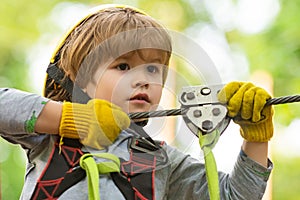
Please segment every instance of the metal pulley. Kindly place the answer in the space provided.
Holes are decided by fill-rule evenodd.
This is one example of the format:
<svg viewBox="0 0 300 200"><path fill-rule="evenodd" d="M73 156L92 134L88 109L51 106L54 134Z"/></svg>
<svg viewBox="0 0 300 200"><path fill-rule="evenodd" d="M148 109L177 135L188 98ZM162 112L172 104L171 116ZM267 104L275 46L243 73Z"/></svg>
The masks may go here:
<svg viewBox="0 0 300 200"><path fill-rule="evenodd" d="M129 117L132 119L142 119L156 117L182 115L183 118L187 126L191 131L194 134L199 138L199 143L202 150L203 150L205 162L206 175L208 182L208 186L210 199L219 200L220 198L218 174L215 159L212 150L221 135L230 123L230 119L227 115L227 109L226 105L220 103L217 97L218 93L225 85L219 85L207 86L201 85L199 86L190 86L182 88L179 98L179 102L181 103L181 108L177 109L162 110L146 112L129 113ZM300 95L294 95L290 96L286 96L268 99L265 105L274 105L297 102L300 102Z"/></svg>
<svg viewBox="0 0 300 200"><path fill-rule="evenodd" d="M220 103L217 97L218 92L222 89L224 85L218 85L208 86L203 85L199 86L195 86L183 87L179 96L179 101L181 104L182 115L185 122L188 128L198 137L199 131L204 135L211 133L216 130L221 134L227 127L230 123L230 119L227 115L227 109L226 105Z"/></svg>
<svg viewBox="0 0 300 200"><path fill-rule="evenodd" d="M128 114L131 119L144 119L153 117L174 116L178 115L182 115L184 120L189 128L194 134L198 136L198 131L201 131L202 134L212 133L215 129L221 134L227 127L230 122L230 119L227 115L227 109L226 105L220 103L217 97L218 92L225 86L222 84L220 85L215 85L207 86L203 85L193 86L187 86L182 88L181 92L178 96L178 99L181 104L181 108L165 110L161 110L146 112L142 112L130 113ZM291 95L289 96L285 96L273 98L269 99L266 103L266 105L273 105L284 104L289 103L300 102L300 95Z"/></svg>

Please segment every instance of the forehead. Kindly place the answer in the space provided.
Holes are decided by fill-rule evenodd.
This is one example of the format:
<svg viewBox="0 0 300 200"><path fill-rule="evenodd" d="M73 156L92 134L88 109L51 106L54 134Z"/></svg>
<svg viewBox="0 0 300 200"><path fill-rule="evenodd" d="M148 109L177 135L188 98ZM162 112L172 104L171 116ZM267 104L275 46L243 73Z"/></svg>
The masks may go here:
<svg viewBox="0 0 300 200"><path fill-rule="evenodd" d="M153 50L156 49L159 53L159 51L164 52L166 57L170 56L171 52L171 43L167 35L159 29L151 27L153 28L135 29L136 30L122 31L117 33L101 42L99 45L102 50L102 53L114 58L117 58L130 52L137 51L139 54L142 50L142 54L147 55L154 55Z"/></svg>

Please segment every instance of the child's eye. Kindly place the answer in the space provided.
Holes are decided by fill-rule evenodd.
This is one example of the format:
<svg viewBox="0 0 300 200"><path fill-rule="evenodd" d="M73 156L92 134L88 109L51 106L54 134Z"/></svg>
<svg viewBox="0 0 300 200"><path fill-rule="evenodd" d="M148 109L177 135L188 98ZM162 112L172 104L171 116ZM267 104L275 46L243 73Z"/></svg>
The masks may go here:
<svg viewBox="0 0 300 200"><path fill-rule="evenodd" d="M121 71L129 70L130 68L130 66L128 64L124 63L120 64L116 67L116 68Z"/></svg>
<svg viewBox="0 0 300 200"><path fill-rule="evenodd" d="M147 71L151 73L155 73L159 72L159 70L157 66L153 65L148 65L147 67Z"/></svg>

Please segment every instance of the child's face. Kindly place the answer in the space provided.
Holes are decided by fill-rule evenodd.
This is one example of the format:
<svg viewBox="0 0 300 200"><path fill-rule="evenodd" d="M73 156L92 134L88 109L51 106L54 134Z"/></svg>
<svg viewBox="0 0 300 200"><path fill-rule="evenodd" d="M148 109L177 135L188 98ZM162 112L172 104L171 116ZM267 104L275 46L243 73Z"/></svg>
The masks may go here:
<svg viewBox="0 0 300 200"><path fill-rule="evenodd" d="M162 93L163 73L163 68L166 67L163 63L163 58L160 51L147 49L148 50L141 50L128 53L114 60L111 60L100 66L95 75L94 79L97 84L90 82L87 87L87 93L93 98L95 98L107 100L119 106L127 113L148 111L157 109Z"/></svg>

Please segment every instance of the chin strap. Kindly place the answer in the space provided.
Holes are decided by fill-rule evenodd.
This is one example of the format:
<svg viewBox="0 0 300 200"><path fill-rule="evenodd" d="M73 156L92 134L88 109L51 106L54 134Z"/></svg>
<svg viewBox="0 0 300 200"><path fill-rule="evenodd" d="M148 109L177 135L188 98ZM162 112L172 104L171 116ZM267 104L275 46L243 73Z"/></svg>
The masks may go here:
<svg viewBox="0 0 300 200"><path fill-rule="evenodd" d="M89 200L100 200L99 183L99 174L107 174L113 172L120 172L120 162L119 158L112 154L106 153L101 153L97 154L84 154L80 159L80 166L86 171L87 177L88 186ZM103 159L109 160L111 161L107 161L96 163L94 157L102 158Z"/></svg>

